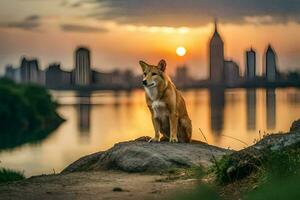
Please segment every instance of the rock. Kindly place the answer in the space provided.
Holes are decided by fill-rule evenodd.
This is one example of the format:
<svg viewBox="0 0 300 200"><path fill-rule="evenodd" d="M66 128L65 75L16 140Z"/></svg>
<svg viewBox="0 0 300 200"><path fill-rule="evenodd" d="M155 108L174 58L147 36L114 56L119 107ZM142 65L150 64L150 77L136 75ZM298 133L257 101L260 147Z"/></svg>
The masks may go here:
<svg viewBox="0 0 300 200"><path fill-rule="evenodd" d="M123 192L124 190L122 188L118 187L114 187L112 191L115 192Z"/></svg>
<svg viewBox="0 0 300 200"><path fill-rule="evenodd" d="M291 129L290 127L290 132L296 131L300 131L300 119L297 120L292 123Z"/></svg>
<svg viewBox="0 0 300 200"><path fill-rule="evenodd" d="M227 153L231 153L232 151L225 149L212 146L202 142L182 143L171 143L167 142L151 143L145 142L150 138L143 137L133 141L119 143L107 151L97 153L83 157L73 163L61 172L66 173L81 171L88 171L109 170L113 169L120 170L127 172L158 172L172 168L198 166L209 167L212 163L212 156L218 159Z"/></svg>

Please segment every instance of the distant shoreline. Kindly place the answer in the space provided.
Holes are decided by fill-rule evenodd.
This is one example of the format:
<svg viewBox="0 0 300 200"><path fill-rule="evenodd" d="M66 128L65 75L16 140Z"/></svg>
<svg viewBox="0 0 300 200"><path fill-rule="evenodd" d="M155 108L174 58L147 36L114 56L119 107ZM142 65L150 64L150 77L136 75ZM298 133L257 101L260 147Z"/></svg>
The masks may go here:
<svg viewBox="0 0 300 200"><path fill-rule="evenodd" d="M218 89L249 89L264 88L268 89L285 88L300 88L300 82L298 83L276 83L256 84L245 84L234 86L214 85L210 84L183 86L185 87L177 87L182 90L195 89L213 89L211 90ZM130 87L114 86L110 87L104 86L98 86L100 85L95 86L91 85L92 86L78 86L72 85L74 86L70 86L55 88L48 87L46 88L50 90L61 91L66 91L64 90L71 91L80 91L84 92L99 91L105 91L109 90L116 91L122 91L126 90L128 91L138 89L142 89L142 87Z"/></svg>

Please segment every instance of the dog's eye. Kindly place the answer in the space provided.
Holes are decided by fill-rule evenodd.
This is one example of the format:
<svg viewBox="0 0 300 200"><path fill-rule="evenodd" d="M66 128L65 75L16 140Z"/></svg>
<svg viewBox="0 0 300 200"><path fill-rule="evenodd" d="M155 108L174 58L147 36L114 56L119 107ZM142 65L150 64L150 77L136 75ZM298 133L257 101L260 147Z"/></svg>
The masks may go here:
<svg viewBox="0 0 300 200"><path fill-rule="evenodd" d="M152 73L152 77L153 76L157 75L157 73Z"/></svg>

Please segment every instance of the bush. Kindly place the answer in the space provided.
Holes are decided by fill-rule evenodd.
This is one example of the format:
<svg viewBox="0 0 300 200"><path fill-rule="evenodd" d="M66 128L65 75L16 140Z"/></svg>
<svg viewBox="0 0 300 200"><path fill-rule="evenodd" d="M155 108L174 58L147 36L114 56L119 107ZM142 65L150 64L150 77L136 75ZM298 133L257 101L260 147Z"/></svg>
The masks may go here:
<svg viewBox="0 0 300 200"><path fill-rule="evenodd" d="M242 179L259 170L262 163L261 158L260 156L257 156L257 152L250 152L243 150L239 151L241 152L235 152L235 153L223 156L219 161L216 161L209 171L213 173L215 175L217 183L223 185L221 184L226 184L234 181Z"/></svg>
<svg viewBox="0 0 300 200"><path fill-rule="evenodd" d="M23 173L16 171L8 169L2 168L0 168L0 183L4 183L12 181L16 181L25 179L25 175L24 177Z"/></svg>
<svg viewBox="0 0 300 200"><path fill-rule="evenodd" d="M262 165L262 182L270 182L271 179L287 179L291 177L298 176L300 176L300 148L296 147L297 148L290 148L283 151L269 152L268 155Z"/></svg>
<svg viewBox="0 0 300 200"><path fill-rule="evenodd" d="M50 95L45 88L35 85L18 85L11 81L4 79L0 79L0 145L0 149L13 147L28 142L33 142L44 138L64 120L56 113L57 104L52 100Z"/></svg>

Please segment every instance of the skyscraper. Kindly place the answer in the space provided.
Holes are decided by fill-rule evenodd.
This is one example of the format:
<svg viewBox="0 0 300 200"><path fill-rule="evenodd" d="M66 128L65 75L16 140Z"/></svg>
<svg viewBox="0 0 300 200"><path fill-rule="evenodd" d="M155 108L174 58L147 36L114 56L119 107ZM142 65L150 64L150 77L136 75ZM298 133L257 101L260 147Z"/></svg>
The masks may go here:
<svg viewBox="0 0 300 200"><path fill-rule="evenodd" d="M267 49L265 57L266 61L266 77L267 81L272 82L276 81L277 72L276 59L276 54L273 48L272 48L270 44Z"/></svg>
<svg viewBox="0 0 300 200"><path fill-rule="evenodd" d="M246 68L245 75L248 81L249 80L253 80L256 76L256 53L252 48L248 51L246 51Z"/></svg>
<svg viewBox="0 0 300 200"><path fill-rule="evenodd" d="M89 85L91 81L91 68L90 53L89 49L82 47L81 47L77 49L75 53L75 61L74 80L76 85L80 85L84 86L85 85Z"/></svg>
<svg viewBox="0 0 300 200"><path fill-rule="evenodd" d="M215 30L213 36L210 41L210 56L209 61L210 59L210 78L211 82L215 84L219 84L223 82L224 78L224 44L222 39L218 32L217 26L217 22L215 20Z"/></svg>

